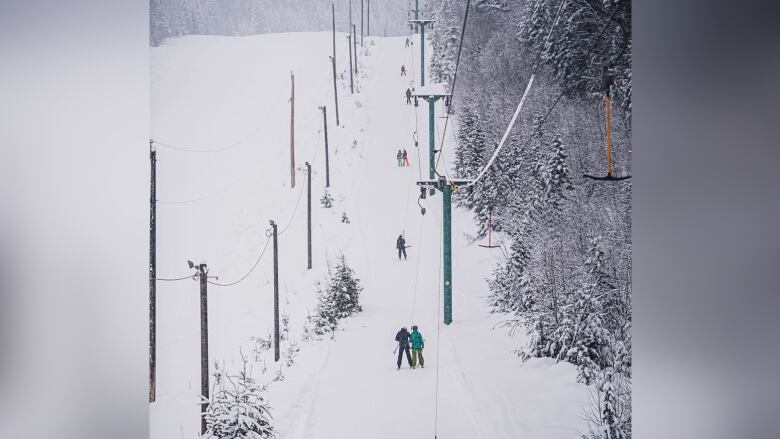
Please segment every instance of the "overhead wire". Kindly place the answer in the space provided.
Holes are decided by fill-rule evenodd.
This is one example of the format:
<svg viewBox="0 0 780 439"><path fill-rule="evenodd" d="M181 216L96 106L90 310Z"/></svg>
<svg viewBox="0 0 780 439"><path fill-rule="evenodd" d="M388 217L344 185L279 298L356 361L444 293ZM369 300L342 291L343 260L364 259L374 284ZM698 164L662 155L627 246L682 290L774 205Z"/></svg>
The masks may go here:
<svg viewBox="0 0 780 439"><path fill-rule="evenodd" d="M161 200L157 199L156 202L158 204L167 204L171 205L182 204L186 204L193 203L209 199L222 194L234 186L238 182L238 178L235 178L232 182L225 186L215 192L202 196L194 198L181 200Z"/></svg>
<svg viewBox="0 0 780 439"><path fill-rule="evenodd" d="M155 280L160 281L179 281L189 279L193 279L198 274L192 274L187 276L179 278L155 278Z"/></svg>
<svg viewBox="0 0 780 439"><path fill-rule="evenodd" d="M269 236L262 250L252 266L247 273L237 280L233 282L227 283L222 283L210 281L207 281L208 283L216 286L227 287L235 285L241 282L247 278L255 269L264 255L266 251L271 240L271 237Z"/></svg>
<svg viewBox="0 0 780 439"><path fill-rule="evenodd" d="M454 104L453 100L457 76L465 34L466 26L469 13L470 5L471 0L467 0L461 32L455 68L453 74L453 76L449 98L450 105ZM450 108L448 108L442 135L439 147L439 155L433 168L438 169L439 161L443 153L443 146L451 113Z"/></svg>
<svg viewBox="0 0 780 439"><path fill-rule="evenodd" d="M443 275L442 270L443 260L443 256L440 252L438 276L437 277L438 288L437 311L437 330L436 353L435 395L435 414L434 427L435 437L438 437L438 416L439 394L439 375L441 359L440 357L441 331L441 309L443 305L442 290L442 280ZM443 240L443 232L442 228L440 228L439 238L440 236L439 248L442 248ZM442 216L444 213L442 210Z"/></svg>
<svg viewBox="0 0 780 439"><path fill-rule="evenodd" d="M225 146L205 149L200 149L187 146L179 146L153 139L151 139L153 143L167 148L184 152L197 153L214 153L226 151L242 144L261 129L263 125L259 125L250 132L240 139Z"/></svg>

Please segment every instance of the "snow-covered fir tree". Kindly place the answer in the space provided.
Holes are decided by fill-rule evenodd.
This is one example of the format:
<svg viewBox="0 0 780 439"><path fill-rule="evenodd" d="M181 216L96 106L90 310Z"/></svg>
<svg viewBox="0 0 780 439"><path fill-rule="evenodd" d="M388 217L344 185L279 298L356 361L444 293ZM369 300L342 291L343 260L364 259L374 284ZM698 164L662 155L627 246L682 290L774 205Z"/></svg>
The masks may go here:
<svg viewBox="0 0 780 439"><path fill-rule="evenodd" d="M263 395L265 388L257 383L248 373L246 369L247 360L244 360L243 369L234 375L229 375L217 367L214 373L214 388L208 401L209 404L205 413L207 433L202 437L209 439L265 439L275 437L274 428L271 423L270 407L265 400Z"/></svg>
<svg viewBox="0 0 780 439"><path fill-rule="evenodd" d="M325 188L323 194L323 195L320 200L322 207L327 208L331 208L333 205L333 198L330 192L327 188Z"/></svg>
<svg viewBox="0 0 780 439"><path fill-rule="evenodd" d="M360 293L363 289L354 271L348 264L343 253L339 258L335 271L331 272L326 286L317 283L318 299L317 306L313 315L309 316L309 320L313 326L313 331L318 334L323 334L335 331L340 320L362 310L360 303Z"/></svg>

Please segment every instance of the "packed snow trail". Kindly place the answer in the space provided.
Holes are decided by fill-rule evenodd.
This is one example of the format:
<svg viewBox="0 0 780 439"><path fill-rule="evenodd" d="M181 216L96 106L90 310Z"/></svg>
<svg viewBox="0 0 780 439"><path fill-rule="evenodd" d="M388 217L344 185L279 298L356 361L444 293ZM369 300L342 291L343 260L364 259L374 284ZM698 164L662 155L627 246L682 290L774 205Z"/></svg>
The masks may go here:
<svg viewBox="0 0 780 439"><path fill-rule="evenodd" d="M329 33L300 33L241 38L187 37L153 50L154 130L168 142L198 147L239 139L261 123L259 134L224 154L160 154L161 197L174 192L187 199L228 187L206 202L164 208L158 215L158 272L180 274L186 259L211 254L210 268L227 282L238 277L252 264L264 243L268 217L284 224L294 210L300 187L290 189L288 164L289 70L296 72L296 162L314 162L314 270L305 270L305 203L293 218L290 230L280 240L281 313L290 315L290 332L298 335L308 312L314 310L314 282L326 277L325 262L343 251L365 288L360 298L364 311L342 321L333 339L298 344L302 348L291 368L268 362L268 376L281 369L285 380L271 384L267 393L279 439L433 438L436 427L436 378L438 365L438 438L501 438L570 439L584 429L585 390L571 365L540 358L522 363L513 352L526 342L524 335L508 337L505 329L493 329L505 317L489 313L486 279L494 267L500 250L487 250L468 243L465 235L475 233L470 213L453 209L453 324L440 327L441 194L423 200L427 215L419 215L417 176L427 177L428 104L421 100L416 121L414 105L407 105L404 93L419 72L419 36L411 49L404 47L404 38L368 38L360 56L359 93L349 96L349 74L340 66L339 96L341 127L335 127L329 61ZM198 429L198 313L197 284L187 281L158 286L158 401L152 405L152 438L196 437ZM239 345L247 353L249 335L264 336L271 327L271 259L266 257L247 281L231 289L209 288L210 357L234 367ZM418 325L425 340L425 368L409 369L405 359L397 371L394 335L401 326ZM324 185L320 114L316 106L327 104L331 142L331 184L337 207L323 210L317 201ZM453 154L455 129L450 129L439 168L441 172ZM395 240L404 231L409 260L398 261ZM396 152L407 149L410 167L397 167ZM340 61L346 60L346 43L340 35L337 39ZM443 102L436 103L436 124L442 124ZM341 211L348 214L351 224L340 224ZM412 134L417 128L420 148L415 149ZM408 76L400 76L400 65L405 64Z"/></svg>
<svg viewBox="0 0 780 439"><path fill-rule="evenodd" d="M487 317L484 278L495 263L493 256L483 249L467 245L463 232L473 232L470 217L462 212L453 214L454 270L454 324L441 327L441 351L437 359L437 330L440 319L441 194L423 200L428 212L421 220L417 199L418 159L425 177L427 166L427 103L421 102L419 109L419 148L413 148L414 106L406 104L403 94L412 76L400 76L400 65L410 63L410 49L404 48L404 38L372 38L376 45L369 47L371 55L363 58L369 73L360 95L366 122L361 176L353 204L359 208L352 224L358 228L361 252L355 260L355 268L364 281L363 312L349 319L330 344L326 362L313 379L314 385L306 390L310 406L305 413L296 413L296 419L278 418L288 425L305 424L289 437L281 430L284 439L432 438L434 434L437 362L439 369L438 433L440 438L572 438L580 421L577 417L582 401L582 387L574 382L572 368L540 361L523 365L512 352L512 340L491 328L497 321ZM408 327L417 323L425 339L425 368L409 369L405 359L397 372L394 335L402 325ZM398 261L394 243L403 229L408 244L408 261ZM397 167L395 152L405 147L410 155L410 167ZM413 294L417 263L420 269L416 299ZM437 124L444 106L437 104ZM411 307L415 303L413 322Z"/></svg>

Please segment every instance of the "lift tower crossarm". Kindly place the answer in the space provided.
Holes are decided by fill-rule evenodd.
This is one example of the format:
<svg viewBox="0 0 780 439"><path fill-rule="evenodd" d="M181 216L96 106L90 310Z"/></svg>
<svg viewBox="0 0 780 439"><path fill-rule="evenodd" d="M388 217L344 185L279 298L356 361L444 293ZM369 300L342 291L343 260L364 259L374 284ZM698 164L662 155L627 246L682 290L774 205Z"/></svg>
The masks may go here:
<svg viewBox="0 0 780 439"><path fill-rule="evenodd" d="M429 112L429 177L432 181L436 176L435 168L435 130L434 105L436 101L442 98L449 101L450 93L446 91L446 84L438 83L434 83L426 86L422 86L416 89L412 94L416 103L418 98L421 98L428 102Z"/></svg>

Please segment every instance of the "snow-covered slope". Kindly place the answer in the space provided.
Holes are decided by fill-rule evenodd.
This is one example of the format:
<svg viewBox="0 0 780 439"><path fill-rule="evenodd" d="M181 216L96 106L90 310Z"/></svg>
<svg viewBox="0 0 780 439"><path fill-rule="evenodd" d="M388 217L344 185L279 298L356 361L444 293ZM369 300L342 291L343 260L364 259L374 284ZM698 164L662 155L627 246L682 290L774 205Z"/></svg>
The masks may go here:
<svg viewBox="0 0 780 439"><path fill-rule="evenodd" d="M269 383L268 394L279 438L430 438L437 427L439 438L571 438L585 426L580 416L586 401L585 386L575 383L574 367L545 360L520 361L513 351L526 341L522 336L507 337L503 328L493 329L504 317L488 313L486 281L498 255L468 243L465 235L474 232L468 212L453 211L454 323L440 327L441 195L424 199L428 214L420 216L415 182L427 168L427 108L406 105L403 93L419 73L419 47L404 48L404 38L371 38L359 55L358 93L350 96L346 38L338 34L340 127L335 124L329 33L298 33L239 38L217 37L186 37L152 49L152 123L154 138L163 144L197 150L230 148L214 153L196 153L158 146L158 276L176 278L190 273L185 262L206 260L217 282L230 283L248 272L267 242L268 220L274 219L283 233L279 239L281 313L289 316L291 337L301 349L291 367L273 363L272 354L252 368L259 381ZM196 437L199 430L199 305L196 281L158 282L158 399L151 407L151 438ZM235 369L240 347L245 354L251 351L250 336L265 336L272 331L273 281L270 247L250 276L233 287L209 286L210 358ZM299 339L307 313L315 307L315 282L327 278L327 267L342 251L363 282L363 312L346 320L334 338L304 343ZM306 200L304 175L298 171L296 188L290 188L289 154L290 70L295 72L296 164L313 163L313 270L306 270ZM426 340L425 369L396 371L393 338L397 329L417 323ZM326 180L320 104L329 107L331 189L336 201L332 209L323 209L319 202ZM395 239L402 231L406 234L409 260L400 262L395 255ZM394 155L400 147L409 150L411 167L397 168ZM454 146L453 129L449 128L441 170ZM420 134L420 156L411 139L416 128ZM280 369L285 380L271 382ZM398 76L404 63L410 76ZM342 212L352 221L341 223Z"/></svg>

